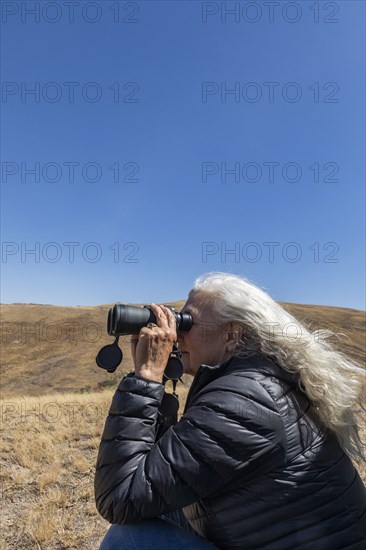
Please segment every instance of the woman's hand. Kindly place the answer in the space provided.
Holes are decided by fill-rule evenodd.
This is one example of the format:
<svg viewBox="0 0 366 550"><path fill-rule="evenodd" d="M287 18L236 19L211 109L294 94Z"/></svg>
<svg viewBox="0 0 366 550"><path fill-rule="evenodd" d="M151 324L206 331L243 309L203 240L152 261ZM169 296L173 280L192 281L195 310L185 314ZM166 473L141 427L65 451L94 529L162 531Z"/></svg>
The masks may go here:
<svg viewBox="0 0 366 550"><path fill-rule="evenodd" d="M174 343L177 339L175 317L168 307L161 305L150 304L150 308L154 312L156 319L156 325L151 327L143 327L138 335L131 335L131 352L135 367L135 374L142 377L162 383L163 379L163 374L167 364Z"/></svg>

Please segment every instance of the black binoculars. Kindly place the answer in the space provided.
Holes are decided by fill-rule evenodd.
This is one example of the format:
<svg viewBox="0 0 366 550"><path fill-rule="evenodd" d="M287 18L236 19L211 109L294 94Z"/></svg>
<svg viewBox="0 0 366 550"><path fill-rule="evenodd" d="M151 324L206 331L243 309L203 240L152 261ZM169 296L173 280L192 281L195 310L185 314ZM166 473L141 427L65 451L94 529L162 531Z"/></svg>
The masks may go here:
<svg viewBox="0 0 366 550"><path fill-rule="evenodd" d="M107 331L109 335L116 337L114 342L101 348L96 358L97 365L110 373L114 372L123 359L123 354L118 344L120 335L138 334L142 327L146 326L150 323L156 323L156 317L152 310L147 306L141 307L117 304L109 309L107 323ZM179 406L178 396L175 392L177 381L180 380L183 373L183 365L180 359L180 353L176 344L174 344L163 375L163 385L170 379L173 385L173 394L165 393L158 412L159 416L157 434L157 438L161 436L168 427L177 421L177 414ZM175 317L178 331L189 331L192 326L192 316L188 313L178 313L172 307L166 306L170 308ZM134 376L133 371L126 376Z"/></svg>
<svg viewBox="0 0 366 550"><path fill-rule="evenodd" d="M142 327L146 326L150 323L156 323L156 318L154 312L147 306L140 307L120 304L117 304L108 310L107 329L108 334L115 337L114 343L104 346L99 352L96 358L97 365L111 373L113 373L122 361L123 357L122 351L118 345L120 335L138 334ZM177 330L184 331L188 331L192 326L192 316L188 313L178 313L172 307L166 306L170 308L175 317L177 325ZM174 374L176 370L177 360L181 366L180 356L178 348L174 344L172 352L172 355L167 364L167 371L163 374L169 379L174 379ZM182 375L178 375L177 380Z"/></svg>
<svg viewBox="0 0 366 550"><path fill-rule="evenodd" d="M113 308L110 308L108 315L107 328L108 334L112 336L134 334L138 334L141 328L148 325L150 323L156 323L156 317L152 310L147 306L139 307L120 304L116 304ZM190 330L192 323L192 316L188 313L177 313L174 309L168 305L175 317L177 325L177 330L184 331Z"/></svg>

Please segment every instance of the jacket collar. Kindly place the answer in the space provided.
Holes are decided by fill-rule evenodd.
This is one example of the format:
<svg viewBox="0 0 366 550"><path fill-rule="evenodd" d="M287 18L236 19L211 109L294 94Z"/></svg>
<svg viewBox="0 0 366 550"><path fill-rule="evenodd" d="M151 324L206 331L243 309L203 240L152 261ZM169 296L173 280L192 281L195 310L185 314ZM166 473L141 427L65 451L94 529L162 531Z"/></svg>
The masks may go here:
<svg viewBox="0 0 366 550"><path fill-rule="evenodd" d="M244 358L233 356L220 365L211 366L206 364L201 365L196 374L191 385L187 398L183 414L185 413L193 398L204 386L218 378L236 371L259 372L281 379L295 386L297 383L295 375L289 373L283 369L270 358L260 355L255 355L250 357Z"/></svg>

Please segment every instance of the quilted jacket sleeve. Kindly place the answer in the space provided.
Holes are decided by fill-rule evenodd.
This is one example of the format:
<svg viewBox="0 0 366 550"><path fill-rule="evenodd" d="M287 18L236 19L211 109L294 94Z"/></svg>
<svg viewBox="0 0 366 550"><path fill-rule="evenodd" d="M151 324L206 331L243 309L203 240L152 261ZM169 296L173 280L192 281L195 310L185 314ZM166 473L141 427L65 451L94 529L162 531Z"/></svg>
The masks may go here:
<svg viewBox="0 0 366 550"><path fill-rule="evenodd" d="M226 492L230 486L234 487L275 468L283 462L284 458L282 421L269 395L261 395L259 400L255 401L249 387L247 396L236 392L236 377L232 377L225 387L207 388L202 396L194 401L176 425L169 428L156 443L155 437L158 408L164 393L164 385L133 376L122 380L114 396L101 440L95 473L95 491L96 505L100 514L111 523L128 523L163 514L186 506L200 499Z"/></svg>

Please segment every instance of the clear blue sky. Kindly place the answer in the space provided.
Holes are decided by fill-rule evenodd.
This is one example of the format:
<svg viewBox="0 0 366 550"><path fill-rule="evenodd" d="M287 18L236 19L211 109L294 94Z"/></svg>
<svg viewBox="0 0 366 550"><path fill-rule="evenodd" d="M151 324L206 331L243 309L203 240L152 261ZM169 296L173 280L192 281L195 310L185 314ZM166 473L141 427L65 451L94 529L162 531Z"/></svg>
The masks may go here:
<svg viewBox="0 0 366 550"><path fill-rule="evenodd" d="M304 0L289 3L170 1L29 2L2 1L2 258L2 303L27 302L61 305L89 305L120 302L160 302L184 299L196 276L206 271L226 271L246 276L281 301L364 308L365 258L364 251L365 111L365 1L316 2Z"/></svg>

